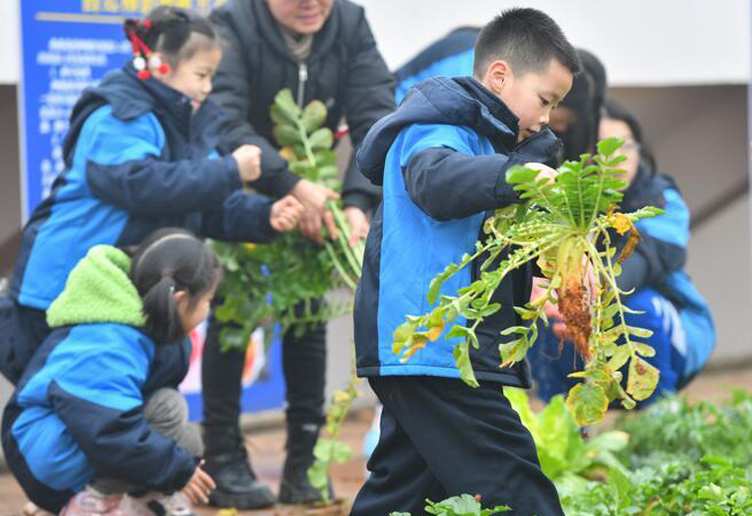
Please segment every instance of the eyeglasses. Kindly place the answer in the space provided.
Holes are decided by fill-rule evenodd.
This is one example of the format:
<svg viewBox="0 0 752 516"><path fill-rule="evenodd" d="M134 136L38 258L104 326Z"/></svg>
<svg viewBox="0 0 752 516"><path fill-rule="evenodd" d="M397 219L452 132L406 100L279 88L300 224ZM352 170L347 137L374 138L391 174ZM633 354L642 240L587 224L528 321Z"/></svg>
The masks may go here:
<svg viewBox="0 0 752 516"><path fill-rule="evenodd" d="M639 151L641 146L640 143L632 140L629 140L625 141L621 148L621 151L625 152L634 151Z"/></svg>

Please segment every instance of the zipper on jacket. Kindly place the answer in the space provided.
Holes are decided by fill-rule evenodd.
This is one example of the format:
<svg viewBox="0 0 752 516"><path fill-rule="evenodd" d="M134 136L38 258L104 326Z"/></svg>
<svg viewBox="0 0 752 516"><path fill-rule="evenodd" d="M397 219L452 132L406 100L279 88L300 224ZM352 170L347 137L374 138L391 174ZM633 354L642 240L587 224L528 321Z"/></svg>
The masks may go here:
<svg viewBox="0 0 752 516"><path fill-rule="evenodd" d="M307 64L302 61L299 65L299 79L297 99L297 103L300 108L302 108L304 103L304 97L305 85L308 79L308 73Z"/></svg>

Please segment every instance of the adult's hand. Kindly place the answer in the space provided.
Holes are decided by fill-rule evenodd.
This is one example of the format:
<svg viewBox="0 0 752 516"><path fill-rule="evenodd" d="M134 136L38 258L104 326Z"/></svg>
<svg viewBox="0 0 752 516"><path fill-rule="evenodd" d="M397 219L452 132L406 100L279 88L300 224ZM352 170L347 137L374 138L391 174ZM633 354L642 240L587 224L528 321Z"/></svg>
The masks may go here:
<svg viewBox="0 0 752 516"><path fill-rule="evenodd" d="M343 210L350 226L351 234L349 243L352 247L360 240L367 237L370 226L369 221L365 213L359 208L355 206L347 206Z"/></svg>
<svg viewBox="0 0 752 516"><path fill-rule="evenodd" d="M322 245L324 241L321 233L322 221L333 240L338 237L338 232L332 214L326 208L326 201L330 199L339 199L339 194L328 188L313 183L302 178L295 186L290 193L303 204L304 212L300 220L299 225L302 234L306 237Z"/></svg>

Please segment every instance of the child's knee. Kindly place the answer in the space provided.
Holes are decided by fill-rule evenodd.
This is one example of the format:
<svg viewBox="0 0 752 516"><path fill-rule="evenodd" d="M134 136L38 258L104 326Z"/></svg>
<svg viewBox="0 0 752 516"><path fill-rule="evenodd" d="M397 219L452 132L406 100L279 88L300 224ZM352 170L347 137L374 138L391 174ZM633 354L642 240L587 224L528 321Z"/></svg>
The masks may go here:
<svg viewBox="0 0 752 516"><path fill-rule="evenodd" d="M174 439L178 445L186 449L194 456L201 456L203 452L203 444L200 434L194 426L188 424L188 408L184 397L178 390L170 388L163 388L157 390L148 398L144 407L144 417L148 425L154 430L164 436Z"/></svg>
<svg viewBox="0 0 752 516"><path fill-rule="evenodd" d="M162 388L155 391L146 401L144 408L144 417L149 425L156 430L166 435L171 434L170 429L184 426L188 420L188 409L187 404L183 396L178 390L171 388Z"/></svg>

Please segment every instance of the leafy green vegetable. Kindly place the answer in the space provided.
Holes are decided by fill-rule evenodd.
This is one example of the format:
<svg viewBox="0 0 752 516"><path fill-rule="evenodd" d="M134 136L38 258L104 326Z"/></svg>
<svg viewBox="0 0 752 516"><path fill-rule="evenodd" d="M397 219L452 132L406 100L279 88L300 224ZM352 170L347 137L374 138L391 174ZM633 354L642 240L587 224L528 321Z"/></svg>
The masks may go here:
<svg viewBox="0 0 752 516"><path fill-rule="evenodd" d="M433 502L427 499L426 502L425 512L437 516L490 516L511 510L508 506L497 506L493 508L482 508L481 503L480 496L473 496L466 494L451 497L439 502ZM410 513L402 512L393 512L388 516L410 516Z"/></svg>
<svg viewBox="0 0 752 516"><path fill-rule="evenodd" d="M752 398L746 393L736 391L731 402L723 407L706 402L692 404L678 398L670 398L659 402L638 414L624 416L617 426L630 434L629 445L617 453L623 468L611 468L606 482L591 483L587 488L564 491L561 498L567 515L576 516L635 515L665 516L682 515L752 515L752 499L750 495L752 456L752 442L748 439L752 428Z"/></svg>
<svg viewBox="0 0 752 516"><path fill-rule="evenodd" d="M307 472L308 478L312 485L319 490L325 503L330 503L329 486L329 470L332 462L339 463L344 463L349 460L352 452L349 446L345 443L337 440L341 431L342 426L350 410L352 403L360 394L358 390L359 378L353 373L346 389L334 391L333 402L327 410L325 430L329 437L320 436L317 441L314 450L315 461Z"/></svg>
<svg viewBox="0 0 752 516"><path fill-rule="evenodd" d="M616 284L620 265L640 239L633 221L663 213L658 208L647 207L630 214L616 213L616 205L622 198L619 166L626 158L613 155L624 142L613 138L598 143L598 156L582 155L581 160L564 162L553 181L538 178L539 171L516 166L507 171L507 180L526 202L499 210L485 222L485 240L478 242L474 254L464 256L460 263L450 265L431 282L428 298L433 310L423 315L411 315L394 333L394 350L405 361L419 349L442 336L454 342L454 357L462 379L471 386L478 386L470 360L471 348L478 348L476 331L482 320L501 308L491 301L494 292L509 273L535 261L549 280L545 295L515 310L526 324L505 329L500 335L506 339L499 347L502 367L521 361L538 336L538 319L547 324L543 309L547 300L558 304L577 351L587 361L584 370L575 374L586 381L571 391L567 402L580 425L593 424L603 418L610 401L619 399L626 408L633 408L636 400L646 399L656 388L659 372L639 356L651 356L654 350L634 338L647 338L651 332L628 326L624 319L628 310L622 303L623 293ZM480 277L454 294L439 295L446 280L474 262L479 262ZM628 241L615 261L616 248L612 240L612 231L629 235ZM626 365L626 390L620 385L624 374L618 369ZM588 271L593 273L594 288L588 290ZM467 327L457 324L457 318L467 319ZM505 256L493 269L494 259Z"/></svg>
<svg viewBox="0 0 752 516"><path fill-rule="evenodd" d="M251 333L257 326L279 323L285 332L291 328L301 334L307 325L323 323L331 319L351 312L351 302L329 303L314 310L312 304L329 292L343 285L353 292L362 270L363 241L353 247L349 245L350 229L342 211L341 203L330 201L328 206L339 232L339 238L333 242L328 238L323 246L313 245L296 232L283 234L270 244L233 244L214 242L214 248L227 272L219 293L222 302L215 315L222 323L232 323L221 331L220 341L223 348L245 348ZM336 156L331 149L333 137L329 128L320 128L326 118L326 109L320 101L314 101L301 110L295 102L289 90L282 90L276 97L270 112L275 123L274 136L282 147L280 154L289 162L291 170L312 182L338 190L340 185L337 175Z"/></svg>
<svg viewBox="0 0 752 516"><path fill-rule="evenodd" d="M602 433L592 439L585 440L581 435L579 426L560 395L554 396L541 412L536 413L531 409L525 390L506 387L504 392L523 423L533 436L543 472L552 480L568 489L575 485L587 485L587 481L598 477L602 470L612 468L626 474L627 470L619 461L616 454L627 446L629 438L627 433L617 430Z"/></svg>

